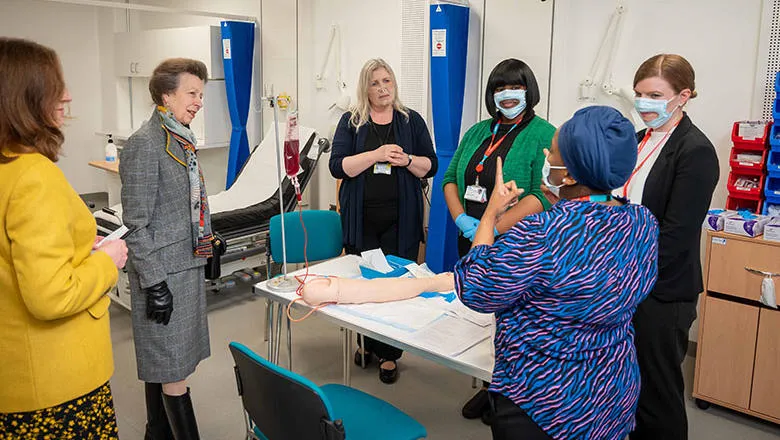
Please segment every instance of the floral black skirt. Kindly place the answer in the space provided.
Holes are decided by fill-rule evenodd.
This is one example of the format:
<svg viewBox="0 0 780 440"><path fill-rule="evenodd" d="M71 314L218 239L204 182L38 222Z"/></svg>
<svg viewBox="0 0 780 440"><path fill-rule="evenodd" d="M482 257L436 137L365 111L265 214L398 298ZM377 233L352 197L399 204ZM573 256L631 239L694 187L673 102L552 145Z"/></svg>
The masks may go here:
<svg viewBox="0 0 780 440"><path fill-rule="evenodd" d="M77 439L118 439L118 432L110 387L108 383L87 394L57 406L29 412L7 413L0 413L0 440L15 440L26 439L44 440Z"/></svg>

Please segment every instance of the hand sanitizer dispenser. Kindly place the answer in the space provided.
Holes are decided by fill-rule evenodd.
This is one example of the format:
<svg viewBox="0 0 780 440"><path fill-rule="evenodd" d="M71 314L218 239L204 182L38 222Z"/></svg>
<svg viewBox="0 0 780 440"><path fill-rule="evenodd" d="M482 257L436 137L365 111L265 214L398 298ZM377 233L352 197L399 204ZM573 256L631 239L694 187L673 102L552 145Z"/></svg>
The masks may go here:
<svg viewBox="0 0 780 440"><path fill-rule="evenodd" d="M117 161L117 149L112 138L112 134L109 134L107 143L105 147L105 161L108 162L113 163Z"/></svg>

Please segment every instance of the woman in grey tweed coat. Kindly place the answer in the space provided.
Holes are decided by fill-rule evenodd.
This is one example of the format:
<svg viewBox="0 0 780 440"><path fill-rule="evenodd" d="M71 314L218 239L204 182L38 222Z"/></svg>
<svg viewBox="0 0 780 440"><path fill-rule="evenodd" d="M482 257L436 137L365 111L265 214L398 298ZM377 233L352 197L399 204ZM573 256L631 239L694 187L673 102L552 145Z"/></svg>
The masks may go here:
<svg viewBox="0 0 780 440"><path fill-rule="evenodd" d="M157 106L149 120L131 136L122 152L119 166L122 188L123 221L133 232L126 240L129 251L128 270L131 292L133 328L139 379L145 382L147 414L146 439L198 439L199 435L188 388L184 380L194 372L199 362L210 355L204 275L204 266L211 251L211 233L207 199L195 149L196 139L188 125L202 106L203 90L207 77L206 66L199 61L184 59L171 59L163 62L154 71L148 87Z"/></svg>

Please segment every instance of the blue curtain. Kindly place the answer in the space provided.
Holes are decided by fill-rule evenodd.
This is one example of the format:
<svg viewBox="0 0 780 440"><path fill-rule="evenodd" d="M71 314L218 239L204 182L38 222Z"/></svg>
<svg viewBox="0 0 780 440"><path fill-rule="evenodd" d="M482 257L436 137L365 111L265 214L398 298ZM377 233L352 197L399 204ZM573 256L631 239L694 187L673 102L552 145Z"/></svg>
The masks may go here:
<svg viewBox="0 0 780 440"><path fill-rule="evenodd" d="M232 126L226 181L226 189L231 186L249 156L249 143L246 128L251 96L252 74L255 39L255 23L249 22L221 21L221 31L226 90L230 117Z"/></svg>
<svg viewBox="0 0 780 440"><path fill-rule="evenodd" d="M458 230L451 218L445 202L442 187L442 179L457 148L460 134L465 84L469 10L468 6L440 3L430 5L431 46L431 92L434 136L439 167L433 182L431 197L431 209L429 218L428 239L426 246L426 262L433 272L451 271L458 258L457 243Z"/></svg>

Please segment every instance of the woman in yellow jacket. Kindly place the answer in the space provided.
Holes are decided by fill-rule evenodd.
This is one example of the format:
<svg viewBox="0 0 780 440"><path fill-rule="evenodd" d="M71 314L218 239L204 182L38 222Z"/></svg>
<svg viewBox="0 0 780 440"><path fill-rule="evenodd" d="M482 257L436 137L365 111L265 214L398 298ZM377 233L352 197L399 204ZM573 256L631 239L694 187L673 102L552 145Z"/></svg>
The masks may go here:
<svg viewBox="0 0 780 440"><path fill-rule="evenodd" d="M50 438L54 439L117 438L116 420L108 380L114 371L107 309L111 300L105 295L117 280L117 269L123 267L128 255L123 240L111 241L97 248L96 225L90 212L55 164L64 140L61 129L65 118L65 108L71 99L65 86L58 57L53 50L26 40L0 38L0 439Z"/></svg>

